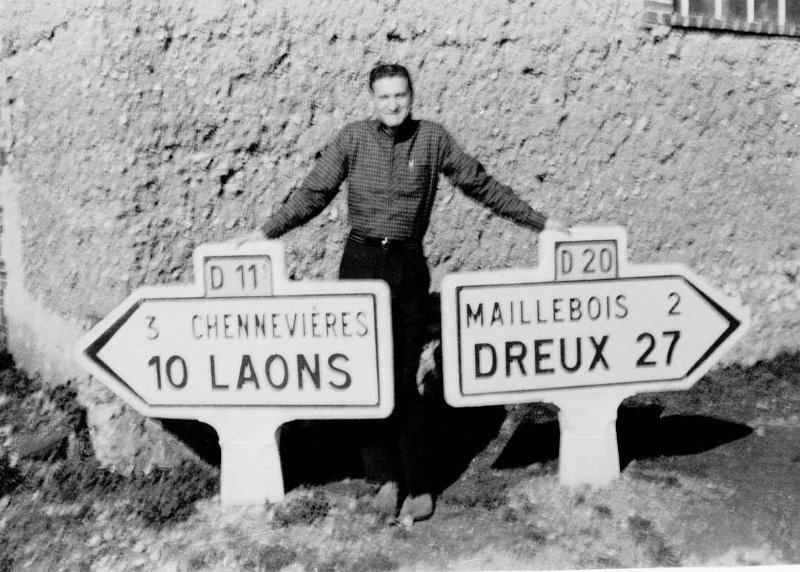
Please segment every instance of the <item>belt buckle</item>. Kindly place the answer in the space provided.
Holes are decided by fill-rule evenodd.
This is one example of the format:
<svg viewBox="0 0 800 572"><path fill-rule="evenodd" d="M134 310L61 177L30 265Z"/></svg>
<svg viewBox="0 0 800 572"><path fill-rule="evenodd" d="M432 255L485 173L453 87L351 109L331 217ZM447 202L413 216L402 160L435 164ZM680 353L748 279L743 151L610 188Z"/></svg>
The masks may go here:
<svg viewBox="0 0 800 572"><path fill-rule="evenodd" d="M389 238L388 237L384 237L381 241L380 245L381 243L382 248L387 248L389 242Z"/></svg>

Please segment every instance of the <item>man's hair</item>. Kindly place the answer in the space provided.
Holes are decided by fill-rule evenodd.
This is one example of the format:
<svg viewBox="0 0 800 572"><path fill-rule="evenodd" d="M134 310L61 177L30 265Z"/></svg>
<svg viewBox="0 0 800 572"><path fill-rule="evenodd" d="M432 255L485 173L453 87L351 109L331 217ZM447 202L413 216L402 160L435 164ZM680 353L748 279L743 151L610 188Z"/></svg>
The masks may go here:
<svg viewBox="0 0 800 572"><path fill-rule="evenodd" d="M378 80L385 77L402 77L406 79L410 92L413 96L413 84L409 72L404 66L397 64L391 64L379 63L370 71L369 78L369 86L370 92L372 92L374 83Z"/></svg>

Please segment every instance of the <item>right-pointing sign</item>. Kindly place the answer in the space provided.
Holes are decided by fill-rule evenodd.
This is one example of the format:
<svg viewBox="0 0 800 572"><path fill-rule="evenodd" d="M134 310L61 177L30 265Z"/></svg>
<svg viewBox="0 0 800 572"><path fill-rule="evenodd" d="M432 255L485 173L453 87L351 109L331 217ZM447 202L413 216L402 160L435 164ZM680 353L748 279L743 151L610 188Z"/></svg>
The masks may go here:
<svg viewBox="0 0 800 572"><path fill-rule="evenodd" d="M627 234L621 227L577 227L570 235L546 231L540 236L539 266L534 269L457 273L446 276L442 285L442 338L444 362L444 391L447 402L458 407L541 401L557 404L561 429L560 475L562 482L574 484L607 482L619 474L615 426L616 410L623 399L636 393L688 389L746 332L749 314L739 302L718 292L682 264L632 265L627 264Z"/></svg>
<svg viewBox="0 0 800 572"><path fill-rule="evenodd" d="M548 233L542 237L541 264L536 269L453 274L446 277L443 287L443 338L447 360L445 372L447 398L452 404L467 405L533 401L543 392L573 388L637 384L633 392L688 388L744 330L747 314L738 303L720 294L686 268L678 265L628 266L625 262L625 234L621 228L575 228L572 241L561 241Z"/></svg>
<svg viewBox="0 0 800 572"><path fill-rule="evenodd" d="M649 277L575 282L525 283L489 286L465 285L456 289L458 312L457 328L461 390L464 395L510 392L523 392L560 388L661 381L682 381L699 367L742 323L701 290L686 276L662 275Z"/></svg>

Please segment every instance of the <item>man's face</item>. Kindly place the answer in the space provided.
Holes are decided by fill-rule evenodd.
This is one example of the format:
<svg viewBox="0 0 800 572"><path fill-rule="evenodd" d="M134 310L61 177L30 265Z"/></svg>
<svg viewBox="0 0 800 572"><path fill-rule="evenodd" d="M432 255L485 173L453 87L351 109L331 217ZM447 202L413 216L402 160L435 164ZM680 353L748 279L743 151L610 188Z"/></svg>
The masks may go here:
<svg viewBox="0 0 800 572"><path fill-rule="evenodd" d="M396 127L402 124L411 111L413 99L407 80L403 77L390 76L377 79L372 86L372 96L377 118L388 127Z"/></svg>

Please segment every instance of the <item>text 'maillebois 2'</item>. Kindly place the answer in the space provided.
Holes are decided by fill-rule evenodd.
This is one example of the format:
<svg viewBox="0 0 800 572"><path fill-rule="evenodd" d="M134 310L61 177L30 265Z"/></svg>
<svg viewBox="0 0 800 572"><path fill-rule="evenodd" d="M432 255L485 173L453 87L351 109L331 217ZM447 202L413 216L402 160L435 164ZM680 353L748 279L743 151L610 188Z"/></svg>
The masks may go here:
<svg viewBox="0 0 800 572"><path fill-rule="evenodd" d="M601 230L598 238L588 231L586 238L548 242L549 251L542 253L543 264L534 271L488 272L448 276L443 287L443 308L453 311L454 319L442 326L446 333L454 326L455 341L445 342L445 350L451 348L449 375L456 378L460 397L523 393L584 387L650 383L680 383L695 372L737 329L741 320L713 299L688 270L674 265L627 267L624 240L611 238Z"/></svg>

